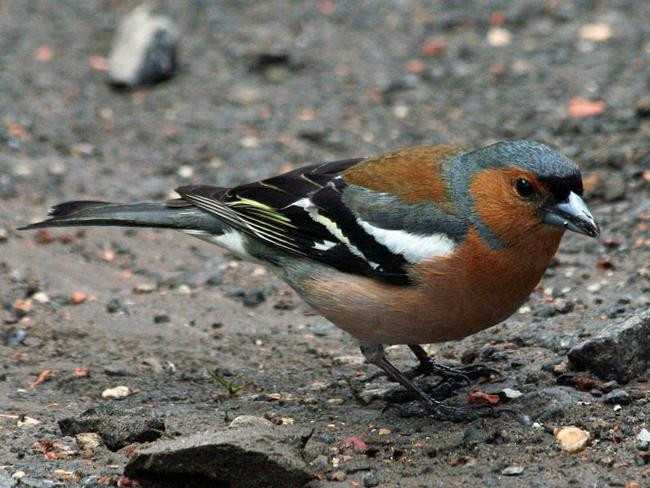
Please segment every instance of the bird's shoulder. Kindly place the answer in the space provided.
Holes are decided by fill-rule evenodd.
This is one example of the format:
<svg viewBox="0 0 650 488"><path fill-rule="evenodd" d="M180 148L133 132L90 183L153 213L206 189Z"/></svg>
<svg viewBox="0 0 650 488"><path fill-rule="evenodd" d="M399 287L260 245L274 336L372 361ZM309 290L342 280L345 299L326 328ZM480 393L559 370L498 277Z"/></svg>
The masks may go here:
<svg viewBox="0 0 650 488"><path fill-rule="evenodd" d="M451 156L462 151L458 146L441 145L424 145L398 149L363 161L345 170L343 177L347 183L383 193L394 195L406 203L418 203L428 201L443 203L447 200L447 184L444 178L444 164Z"/></svg>

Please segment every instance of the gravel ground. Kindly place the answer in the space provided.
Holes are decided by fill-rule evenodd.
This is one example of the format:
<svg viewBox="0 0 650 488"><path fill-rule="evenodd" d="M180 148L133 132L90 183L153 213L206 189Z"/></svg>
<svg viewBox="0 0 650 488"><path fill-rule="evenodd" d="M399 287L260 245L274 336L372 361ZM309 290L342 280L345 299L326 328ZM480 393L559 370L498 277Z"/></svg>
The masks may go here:
<svg viewBox="0 0 650 488"><path fill-rule="evenodd" d="M279 486L284 472L245 454L227 462L224 469L241 469L238 481L223 475L177 473L140 479L135 467L123 474L126 463L145 448L174 452L176 444L206 430L219 438L234 417L252 415L246 422L274 422L273 436L261 436L256 447L281 450L307 431L296 455L313 487L540 486L650 486L650 439L644 440L650 401L647 367L650 290L650 28L650 3L635 1L513 1L475 2L418 1L296 2L209 1L159 2L180 27L179 69L173 80L145 89L118 92L108 87L105 63L118 21L138 4L132 1L7 1L0 3L0 298L0 486L227 486ZM42 216L49 205L68 199L163 200L179 183L237 184L312 162L377 154L386 149L415 144L443 142L473 147L508 138L531 138L556 147L582 165L590 207L604 230L599 241L568 234L554 263L526 306L504 323L460 342L432 346L430 350L451 363L479 361L500 370L504 376L458 390L449 403L466 404L473 390L496 395L506 387L523 394L506 404L532 417L536 425L526 428L507 415L459 425L406 414L411 400L381 378L369 384L361 381L375 370L363 362L353 339L311 313L290 289L255 265L241 262L209 245L171 231L104 229L19 233L14 227ZM623 371L634 365L634 373L613 383L604 371L573 372L566 356L569 349L624 321L636 321L637 339L624 341L613 359ZM585 449L571 454L561 448L553 432L573 424L591 435ZM69 426L101 433L103 444L93 448ZM101 398L106 388L129 387L126 399ZM402 347L389 350L402 368L413 364ZM504 394L486 397L505 405Z"/></svg>

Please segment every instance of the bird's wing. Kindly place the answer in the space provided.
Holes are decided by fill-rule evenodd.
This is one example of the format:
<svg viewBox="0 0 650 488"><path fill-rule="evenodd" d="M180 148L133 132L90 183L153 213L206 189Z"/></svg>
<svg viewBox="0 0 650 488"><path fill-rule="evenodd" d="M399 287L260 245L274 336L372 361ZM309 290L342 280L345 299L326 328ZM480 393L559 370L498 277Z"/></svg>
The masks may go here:
<svg viewBox="0 0 650 488"><path fill-rule="evenodd" d="M361 184L355 173L376 160L350 159L305 167L265 180L228 189L205 186L186 186L176 189L183 199L217 217L235 229L285 252L322 262L342 271L372 276L394 284L409 284L408 265L432 257L445 255L451 251L465 229L458 218L442 209L434 202L405 202L393 194ZM381 173L383 162L376 170Z"/></svg>

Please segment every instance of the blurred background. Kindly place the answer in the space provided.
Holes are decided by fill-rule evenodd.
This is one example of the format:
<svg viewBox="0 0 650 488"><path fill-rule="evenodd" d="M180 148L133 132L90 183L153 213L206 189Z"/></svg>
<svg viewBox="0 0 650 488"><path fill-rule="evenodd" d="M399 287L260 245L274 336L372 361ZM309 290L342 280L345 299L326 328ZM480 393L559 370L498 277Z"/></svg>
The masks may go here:
<svg viewBox="0 0 650 488"><path fill-rule="evenodd" d="M3 184L0 196L21 193L25 199L44 198L46 203L76 195L132 199L161 197L183 180L235 184L309 162L375 154L386 149L415 144L443 142L473 147L504 138L533 138L558 147L589 169L624 170L625 181L609 191L624 192L629 180L626 169L647 157L650 68L649 4L643 1L490 1L471 4L451 1L208 1L158 2L159 10L176 23L178 64L171 80L154 87L136 87L120 94L108 86L108 59L119 22L139 4L133 1L7 1L0 3L0 87ZM20 183L46 177L41 172L50 172L47 195L35 195Z"/></svg>

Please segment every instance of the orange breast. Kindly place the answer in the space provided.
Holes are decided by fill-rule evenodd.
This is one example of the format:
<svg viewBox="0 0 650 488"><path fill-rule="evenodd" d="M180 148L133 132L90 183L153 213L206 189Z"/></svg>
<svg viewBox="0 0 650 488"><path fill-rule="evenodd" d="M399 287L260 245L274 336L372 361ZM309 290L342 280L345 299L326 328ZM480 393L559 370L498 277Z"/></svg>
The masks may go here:
<svg viewBox="0 0 650 488"><path fill-rule="evenodd" d="M433 259L412 273L418 285L410 286L396 286L378 282L362 276L344 275L336 271L311 274L301 281L296 288L305 300L336 325L362 340L385 344L402 344L431 343L459 339L503 321L518 309L538 283L556 251L563 233L562 229L542 228L516 248L492 249L485 245L473 230L469 232L466 240L452 256Z"/></svg>

